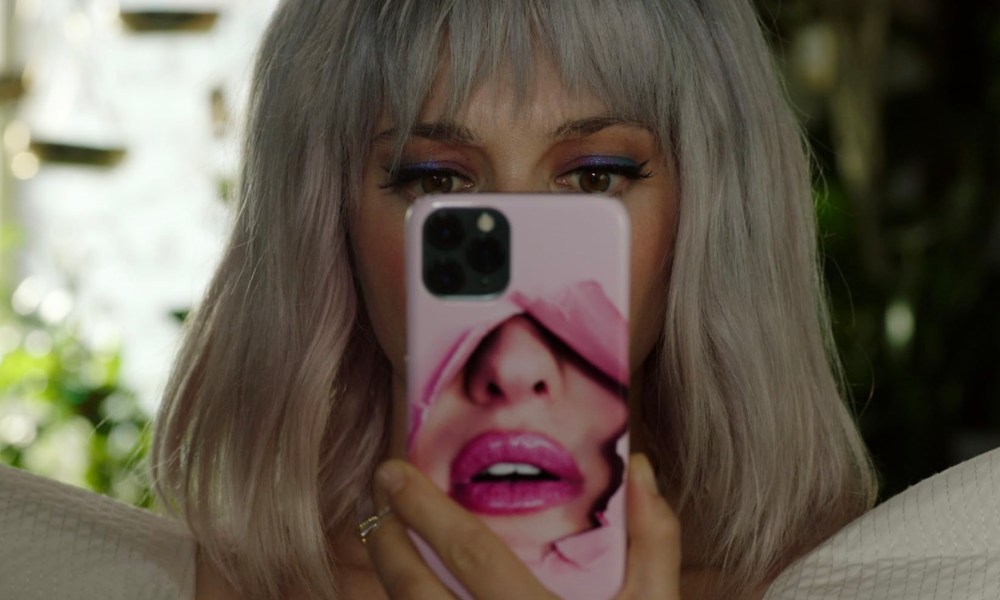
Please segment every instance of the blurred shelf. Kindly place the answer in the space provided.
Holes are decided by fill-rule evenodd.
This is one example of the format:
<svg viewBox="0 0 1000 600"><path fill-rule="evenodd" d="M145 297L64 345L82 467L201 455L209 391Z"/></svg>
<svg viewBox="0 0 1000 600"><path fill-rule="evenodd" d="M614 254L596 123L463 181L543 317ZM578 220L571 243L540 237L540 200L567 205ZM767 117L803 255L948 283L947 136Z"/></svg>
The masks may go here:
<svg viewBox="0 0 1000 600"><path fill-rule="evenodd" d="M207 32L213 28L219 16L219 11L197 11L121 10L119 16L129 30L135 33L180 32Z"/></svg>
<svg viewBox="0 0 1000 600"><path fill-rule="evenodd" d="M119 147L107 147L72 143L41 140L31 140L30 149L43 163L50 163L82 166L113 167L120 163L126 154L125 148Z"/></svg>

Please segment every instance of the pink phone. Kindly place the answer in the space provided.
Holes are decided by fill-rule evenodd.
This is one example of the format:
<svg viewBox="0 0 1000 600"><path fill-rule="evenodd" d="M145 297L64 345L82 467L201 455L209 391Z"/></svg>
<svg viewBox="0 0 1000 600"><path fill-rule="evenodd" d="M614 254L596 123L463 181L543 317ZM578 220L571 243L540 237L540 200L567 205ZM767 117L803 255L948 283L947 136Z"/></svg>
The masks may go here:
<svg viewBox="0 0 1000 600"><path fill-rule="evenodd" d="M629 222L620 201L592 195L542 194L465 194L424 197L411 206L407 220L407 351L409 419L408 458L458 503L479 517L504 540L546 586L563 598L604 600L615 596L624 578L626 545L624 476L628 454L627 426ZM469 595L417 535L414 540L429 565L461 598Z"/></svg>

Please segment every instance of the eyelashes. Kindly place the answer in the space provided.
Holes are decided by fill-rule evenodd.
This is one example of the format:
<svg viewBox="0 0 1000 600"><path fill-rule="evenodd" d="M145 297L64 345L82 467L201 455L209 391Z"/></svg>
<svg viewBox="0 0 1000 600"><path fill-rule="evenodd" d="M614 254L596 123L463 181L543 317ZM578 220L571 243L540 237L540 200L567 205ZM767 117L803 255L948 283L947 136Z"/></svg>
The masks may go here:
<svg viewBox="0 0 1000 600"><path fill-rule="evenodd" d="M622 195L632 182L652 177L652 173L646 169L647 161L636 163L627 158L611 157L590 157L582 163L576 166L555 180L574 191L578 190L587 193L602 193L614 196Z"/></svg>
<svg viewBox="0 0 1000 600"><path fill-rule="evenodd" d="M452 193L458 191L469 191L473 186L472 180L454 169L438 163L432 162L400 166L395 170L383 167L389 178L387 182L378 187L385 189L390 189L400 193L408 191L412 192L417 191L416 195L435 193Z"/></svg>
<svg viewBox="0 0 1000 600"><path fill-rule="evenodd" d="M587 156L571 163L566 167L564 175L574 172L590 170L601 171L612 173L635 179L647 178L653 175L646 168L648 161L638 163L626 157L608 156Z"/></svg>
<svg viewBox="0 0 1000 600"><path fill-rule="evenodd" d="M648 161L636 162L626 157L610 156L586 156L570 163L553 179L550 191L590 193L601 193L613 196L620 196L635 182L653 177L653 173L647 169ZM379 186L412 199L426 194L483 191L478 189L474 178L445 163L424 162L413 164L403 164L394 169L383 167L388 177L387 181Z"/></svg>

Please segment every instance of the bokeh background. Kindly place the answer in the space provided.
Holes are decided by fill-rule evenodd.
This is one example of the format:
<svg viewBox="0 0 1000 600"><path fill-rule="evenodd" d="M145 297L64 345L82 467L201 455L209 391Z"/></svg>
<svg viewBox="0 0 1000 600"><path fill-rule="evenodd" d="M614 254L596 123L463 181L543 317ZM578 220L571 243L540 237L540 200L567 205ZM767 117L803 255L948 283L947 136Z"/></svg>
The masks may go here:
<svg viewBox="0 0 1000 600"><path fill-rule="evenodd" d="M152 502L142 464L149 429L186 316L204 290L228 227L246 85L254 48L277 0L0 0L0 461L141 505ZM815 191L825 271L846 381L882 480L884 498L921 479L1000 444L1000 5L992 1L902 0L756 0L791 98L806 129L816 168Z"/></svg>

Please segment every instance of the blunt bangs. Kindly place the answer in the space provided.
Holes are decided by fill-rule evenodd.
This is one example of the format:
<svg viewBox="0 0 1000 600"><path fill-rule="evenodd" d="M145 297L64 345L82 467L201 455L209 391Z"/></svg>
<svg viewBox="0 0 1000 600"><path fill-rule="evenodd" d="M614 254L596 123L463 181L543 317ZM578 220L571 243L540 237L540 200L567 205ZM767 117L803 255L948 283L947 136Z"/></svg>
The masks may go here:
<svg viewBox="0 0 1000 600"><path fill-rule="evenodd" d="M448 114L457 114L479 86L497 77L509 83L515 96L515 112L530 97L532 81L540 55L548 58L558 71L564 86L572 93L586 90L601 99L611 114L648 125L666 144L673 128L667 117L673 113L660 100L675 96L665 88L672 56L660 4L641 2L629 3L607 0L580 3L542 1L478 2L412 0L374 3L367 14L376 33L366 44L370 55L362 59L367 69L358 82L378 85L377 89L358 90L358 98L381 98L381 104L364 106L379 113L367 116L367 123L387 119L392 125L398 152L410 132L437 79L442 76Z"/></svg>

